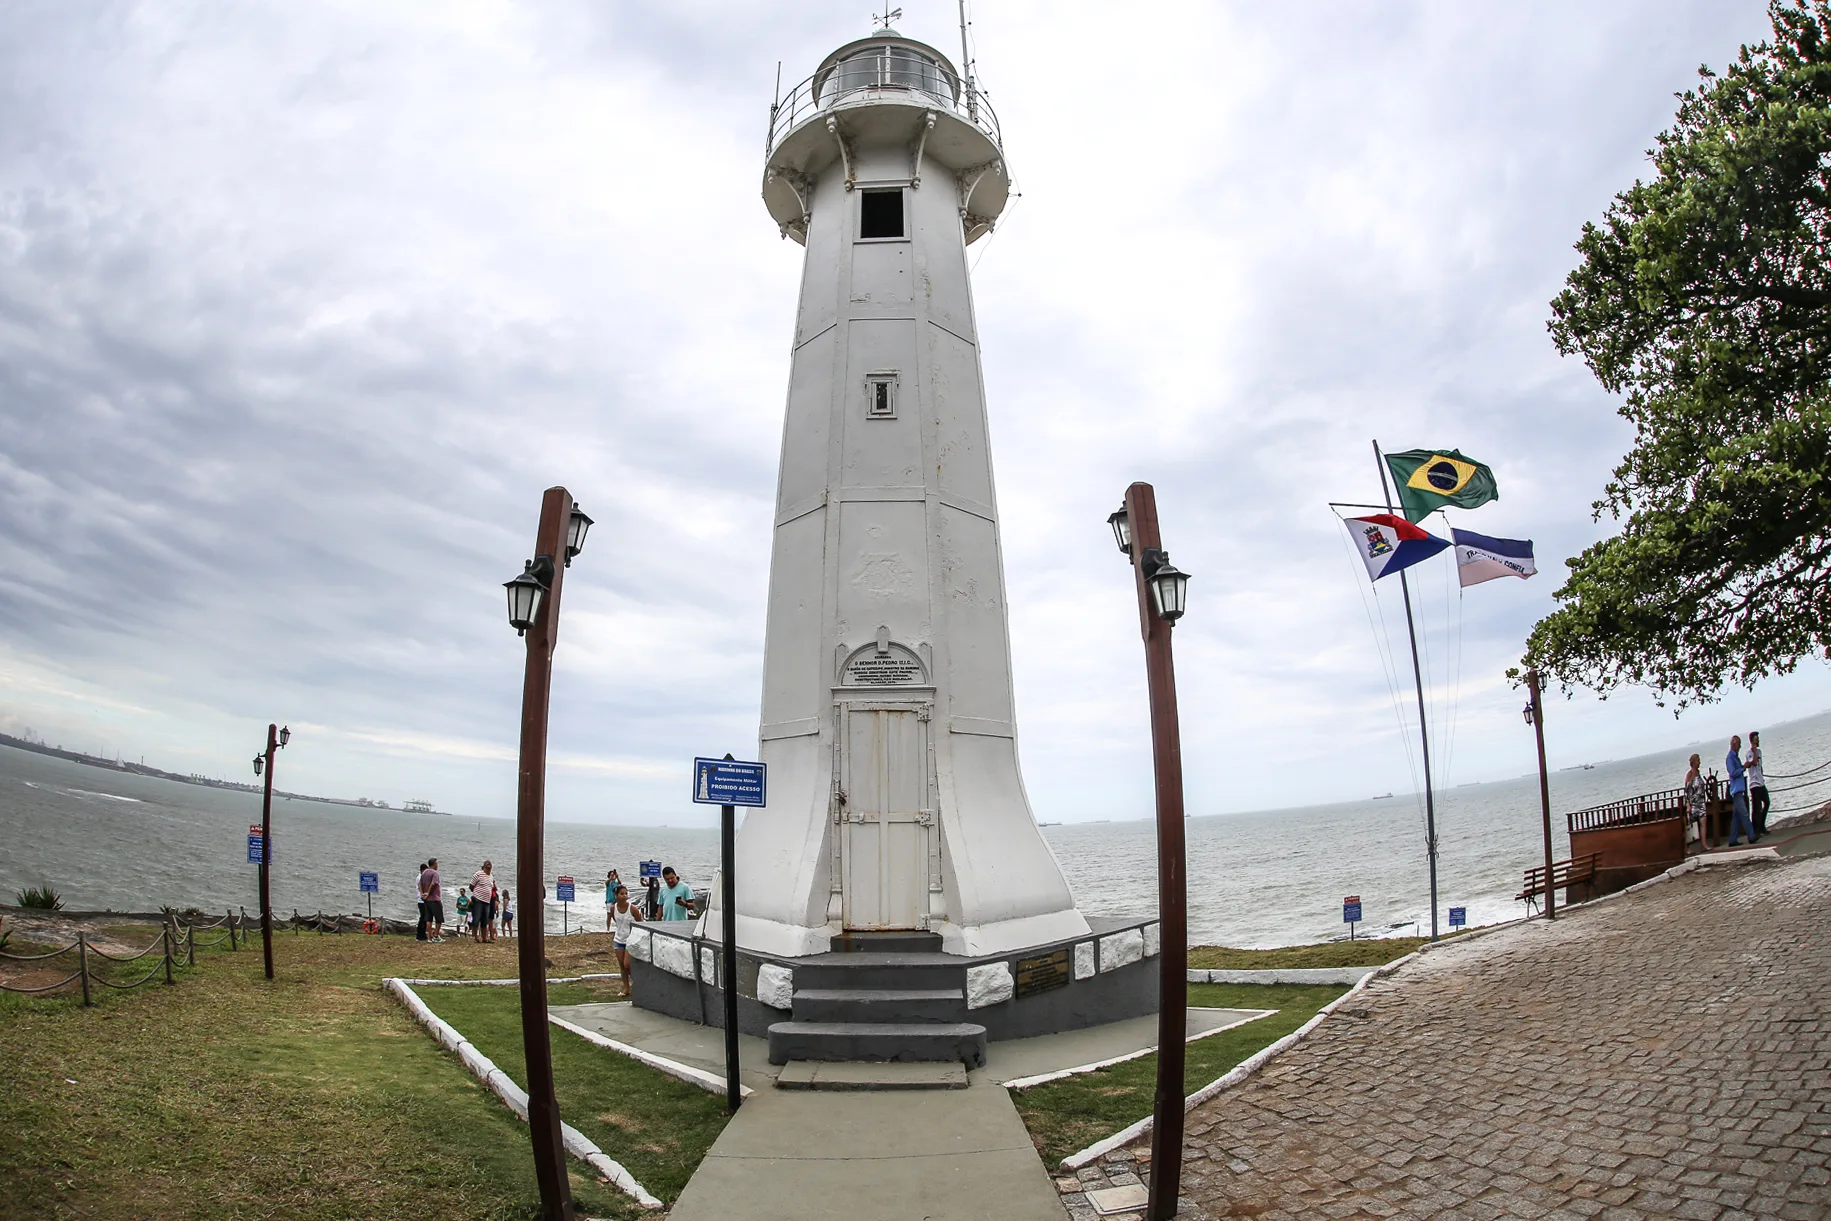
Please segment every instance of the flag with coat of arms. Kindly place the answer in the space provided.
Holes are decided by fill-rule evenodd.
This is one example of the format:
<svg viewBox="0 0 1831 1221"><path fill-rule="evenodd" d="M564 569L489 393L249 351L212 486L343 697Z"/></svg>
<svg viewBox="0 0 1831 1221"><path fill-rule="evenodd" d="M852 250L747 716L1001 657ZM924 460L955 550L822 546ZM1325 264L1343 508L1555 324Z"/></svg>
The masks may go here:
<svg viewBox="0 0 1831 1221"><path fill-rule="evenodd" d="M1450 543L1390 512L1343 519L1372 580L1398 572L1444 550Z"/></svg>

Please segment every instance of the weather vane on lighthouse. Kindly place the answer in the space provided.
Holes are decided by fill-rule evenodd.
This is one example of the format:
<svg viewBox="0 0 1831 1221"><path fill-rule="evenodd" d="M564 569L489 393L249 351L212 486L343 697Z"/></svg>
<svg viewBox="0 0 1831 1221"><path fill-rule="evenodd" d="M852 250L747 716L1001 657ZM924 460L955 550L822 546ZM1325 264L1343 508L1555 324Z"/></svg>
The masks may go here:
<svg viewBox="0 0 1831 1221"><path fill-rule="evenodd" d="M903 16L903 10L899 8L893 10L886 7L886 11L882 14L873 13L872 18L875 26L880 26L885 29L889 29L891 24L895 20L900 20Z"/></svg>

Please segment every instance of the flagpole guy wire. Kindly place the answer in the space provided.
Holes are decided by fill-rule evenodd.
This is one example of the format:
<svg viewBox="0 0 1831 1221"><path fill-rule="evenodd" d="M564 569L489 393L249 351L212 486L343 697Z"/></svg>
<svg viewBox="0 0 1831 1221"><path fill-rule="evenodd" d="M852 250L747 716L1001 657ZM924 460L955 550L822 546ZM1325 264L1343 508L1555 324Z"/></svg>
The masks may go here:
<svg viewBox="0 0 1831 1221"><path fill-rule="evenodd" d="M1430 751L1423 686L1414 619L1406 571L1401 569L1398 574L1400 578L1416 687L1424 778L1427 828L1427 850L1431 911L1431 941L1439 940L1438 917L1438 844L1434 814L1434 797L1431 773ZM1384 457L1376 440L1372 444L1388 514L1396 512Z"/></svg>

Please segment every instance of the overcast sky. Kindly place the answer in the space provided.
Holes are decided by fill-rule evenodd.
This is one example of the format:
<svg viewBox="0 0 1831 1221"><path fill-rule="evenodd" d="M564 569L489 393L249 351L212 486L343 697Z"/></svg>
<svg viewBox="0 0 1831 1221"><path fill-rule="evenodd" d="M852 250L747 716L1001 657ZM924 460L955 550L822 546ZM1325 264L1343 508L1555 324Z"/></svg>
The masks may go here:
<svg viewBox="0 0 1831 1221"><path fill-rule="evenodd" d="M574 820L690 825L689 757L754 751L775 469L802 248L780 240L759 199L765 122L778 63L788 86L870 25L861 3L86 4L0 4L0 728L167 767L246 778L269 719L291 723L283 787L511 815L522 648L505 622L500 587L530 551L541 488L564 482L599 522L569 578L554 694L551 815ZM1134 603L1103 519L1133 478L1156 484L1168 548L1195 580L1177 642L1191 810L1206 813L1362 797L1413 786L1377 633L1399 613L1387 589L1377 607L1327 502L1378 496L1370 448L1455 447L1494 466L1502 498L1460 524L1536 541L1543 574L1457 593L1448 557L1421 570L1433 688L1450 784L1522 774L1535 760L1504 673L1562 577L1561 560L1604 533L1588 509L1631 435L1581 363L1555 356L1544 327L1581 226L1633 180L1700 62L1721 65L1768 28L1760 3L1023 4L982 1L974 10L975 51L1021 195L973 259L1008 576L1022 755L1040 819L1139 817L1149 811L1148 738ZM1831 708L1827 668L1811 661L1800 674L1674 720L1641 691L1553 706L1548 741L1554 767L1641 752ZM900 30L958 55L953 3L904 0Z"/></svg>

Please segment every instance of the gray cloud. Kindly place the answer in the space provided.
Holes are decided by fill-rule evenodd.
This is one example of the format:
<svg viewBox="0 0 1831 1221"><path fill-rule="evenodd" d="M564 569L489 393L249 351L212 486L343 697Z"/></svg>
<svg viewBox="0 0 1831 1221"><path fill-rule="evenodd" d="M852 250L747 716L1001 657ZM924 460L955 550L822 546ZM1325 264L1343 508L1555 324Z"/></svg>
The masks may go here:
<svg viewBox="0 0 1831 1221"><path fill-rule="evenodd" d="M520 651L502 621L499 587L528 551L541 487L565 481L600 523L571 577L555 698L555 816L685 822L682 760L754 740L770 513L800 248L779 241L755 197L775 60L790 85L864 25L847 6L567 5L417 9L37 4L0 20L0 717L188 770L240 770L270 717L305 726L285 764L296 786L500 815L511 805ZM1628 182L1700 60L1721 63L1766 26L1758 3L1630 6L1165 8L1120 20L1109 7L983 6L974 37L1023 196L974 258L1004 521L1025 763L1043 817L1131 816L1148 800L1142 693L1129 594L1102 521L1131 478L1156 482L1177 561L1197 575L1194 610L1177 633L1194 809L1238 808L1362 795L1408 783L1384 679L1328 500L1374 497L1368 442L1457 445L1495 464L1504 497L1471 525L1536 537L1546 575L1463 600L1459 779L1524 771L1513 697L1498 679L1558 579L1557 561L1599 534L1586 509L1628 436L1583 369L1552 354L1542 326L1580 224ZM1570 705L1575 750L1621 753L1658 744L1671 722L1633 698ZM1831 688L1816 669L1699 717L1817 710ZM903 30L955 53L948 5L908 6Z"/></svg>

